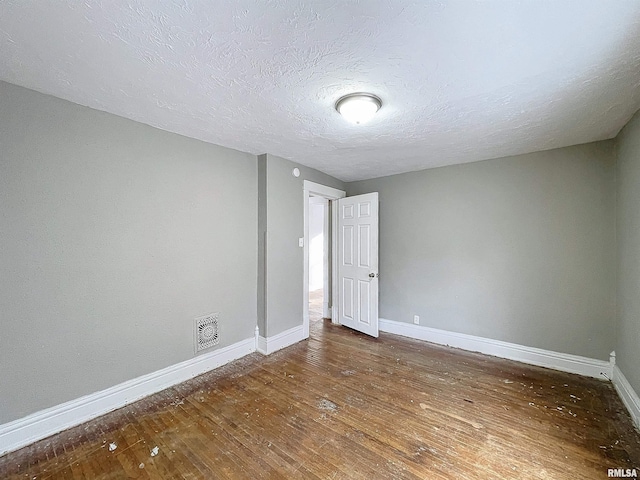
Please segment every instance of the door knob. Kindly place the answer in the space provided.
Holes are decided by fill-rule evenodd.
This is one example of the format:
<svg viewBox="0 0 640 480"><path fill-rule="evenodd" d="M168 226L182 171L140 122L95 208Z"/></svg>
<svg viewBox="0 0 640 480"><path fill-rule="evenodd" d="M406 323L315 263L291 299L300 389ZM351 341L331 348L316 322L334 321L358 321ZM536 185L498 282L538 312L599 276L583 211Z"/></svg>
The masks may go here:
<svg viewBox="0 0 640 480"><path fill-rule="evenodd" d="M368 275L370 278L374 278L379 276L380 275L375 273L371 273Z"/></svg>

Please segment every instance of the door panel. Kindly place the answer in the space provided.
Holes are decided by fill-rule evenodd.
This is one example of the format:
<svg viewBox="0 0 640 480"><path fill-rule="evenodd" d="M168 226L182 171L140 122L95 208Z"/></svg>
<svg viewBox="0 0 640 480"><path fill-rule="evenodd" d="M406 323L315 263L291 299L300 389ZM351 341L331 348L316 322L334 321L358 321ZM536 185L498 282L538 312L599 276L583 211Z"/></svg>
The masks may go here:
<svg viewBox="0 0 640 480"><path fill-rule="evenodd" d="M347 225L343 227L343 234L341 243L343 248L343 265L348 266L353 266L353 256L354 245L353 225Z"/></svg>
<svg viewBox="0 0 640 480"><path fill-rule="evenodd" d="M353 279L349 278L345 278L342 283L343 287L342 292L342 309L344 317L349 320L353 321L354 317L353 312L353 302L354 298L353 291Z"/></svg>
<svg viewBox="0 0 640 480"><path fill-rule="evenodd" d="M378 192L339 199L338 237L339 253L338 276L341 298L338 315L340 323L346 326L376 337L378 337Z"/></svg>
<svg viewBox="0 0 640 480"><path fill-rule="evenodd" d="M359 322L365 325L371 325L370 311L369 299L371 298L370 283L371 282L359 281Z"/></svg>
<svg viewBox="0 0 640 480"><path fill-rule="evenodd" d="M358 225L359 257L359 267L368 268L372 267L370 261L371 257L370 246L371 240L370 229L370 225Z"/></svg>

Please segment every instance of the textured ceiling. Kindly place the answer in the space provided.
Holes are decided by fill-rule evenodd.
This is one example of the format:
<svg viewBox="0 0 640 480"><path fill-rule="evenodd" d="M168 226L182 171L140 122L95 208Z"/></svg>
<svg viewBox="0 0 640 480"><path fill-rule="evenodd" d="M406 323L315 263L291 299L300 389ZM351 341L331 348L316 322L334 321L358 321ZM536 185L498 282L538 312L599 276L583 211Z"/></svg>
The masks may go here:
<svg viewBox="0 0 640 480"><path fill-rule="evenodd" d="M268 152L311 166L347 181L583 143L613 137L640 106L640 0L561 0L405 1L197 0L129 1L112 0L3 0L0 4L0 79L174 132L256 154ZM365 126L348 125L332 108L339 97L353 91L366 91L378 95L385 103L376 118Z"/></svg>

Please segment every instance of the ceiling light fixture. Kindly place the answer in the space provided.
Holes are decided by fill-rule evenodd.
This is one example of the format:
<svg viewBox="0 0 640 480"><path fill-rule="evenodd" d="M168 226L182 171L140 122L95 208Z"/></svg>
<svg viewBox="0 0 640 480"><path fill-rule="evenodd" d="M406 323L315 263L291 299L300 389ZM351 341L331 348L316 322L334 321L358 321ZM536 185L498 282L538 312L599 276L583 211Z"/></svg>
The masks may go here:
<svg viewBox="0 0 640 480"><path fill-rule="evenodd" d="M354 93L341 97L337 102L335 108L346 120L352 123L359 124L365 123L372 119L376 112L381 108L382 104L381 99L372 94L366 93Z"/></svg>

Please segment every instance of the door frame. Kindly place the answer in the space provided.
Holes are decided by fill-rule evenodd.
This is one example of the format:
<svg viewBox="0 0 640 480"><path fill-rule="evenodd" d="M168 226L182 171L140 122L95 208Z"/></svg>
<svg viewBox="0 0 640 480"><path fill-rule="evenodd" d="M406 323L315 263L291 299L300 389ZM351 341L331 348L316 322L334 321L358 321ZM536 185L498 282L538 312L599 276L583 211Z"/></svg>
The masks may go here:
<svg viewBox="0 0 640 480"><path fill-rule="evenodd" d="M330 257L332 286L331 291L331 315L332 323L338 323L337 304L338 292L337 269L337 233L338 211L336 207L338 199L346 197L346 192L335 188L306 180L303 181L304 228L303 253L303 328L304 339L309 337L309 262L309 199L312 195L326 198L330 204L331 218L331 253Z"/></svg>

